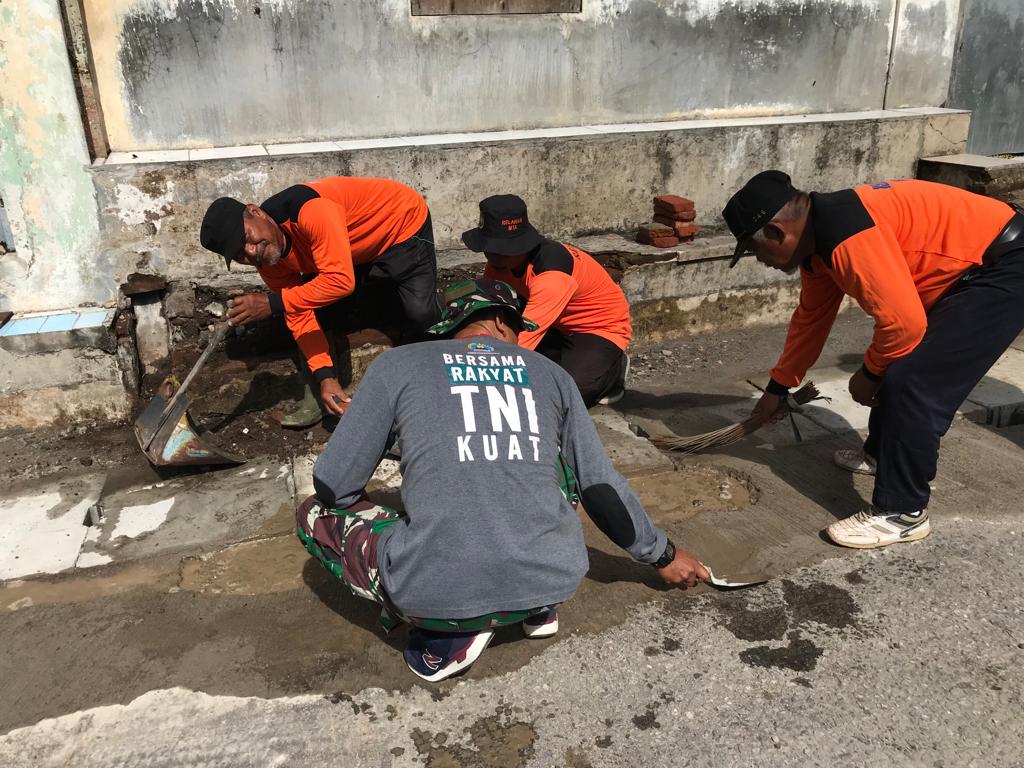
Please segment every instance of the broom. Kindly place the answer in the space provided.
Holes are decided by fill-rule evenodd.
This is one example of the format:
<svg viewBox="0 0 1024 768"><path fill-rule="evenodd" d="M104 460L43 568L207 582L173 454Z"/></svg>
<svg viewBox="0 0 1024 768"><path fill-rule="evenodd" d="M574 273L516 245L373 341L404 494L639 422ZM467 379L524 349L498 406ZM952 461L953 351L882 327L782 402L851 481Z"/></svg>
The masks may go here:
<svg viewBox="0 0 1024 768"><path fill-rule="evenodd" d="M751 434L763 426L766 420L758 417L751 416L740 422L710 432L688 437L681 437L674 435L648 435L649 441L661 450L689 454L696 453L732 444ZM784 399L780 409L792 417L792 411L818 399L824 399L812 382L807 382L804 386L791 395ZM801 439L794 420L792 423L797 439Z"/></svg>

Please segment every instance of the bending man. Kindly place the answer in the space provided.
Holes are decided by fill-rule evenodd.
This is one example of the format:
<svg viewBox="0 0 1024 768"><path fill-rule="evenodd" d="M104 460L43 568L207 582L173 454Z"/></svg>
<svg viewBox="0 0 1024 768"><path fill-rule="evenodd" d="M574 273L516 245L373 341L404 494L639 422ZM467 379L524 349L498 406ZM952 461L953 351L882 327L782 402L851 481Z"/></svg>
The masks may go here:
<svg viewBox="0 0 1024 768"><path fill-rule="evenodd" d="M785 346L756 410L766 418L776 413L789 388L798 385L820 354L845 294L853 297L875 321L874 337L860 368L849 380L852 399L871 408L868 436L862 450L839 450L834 459L841 468L876 476L871 507L826 529L836 544L867 549L924 538L930 531L927 508L941 440L961 403L1024 327L1024 217L1004 203L944 185L921 181L892 181L825 194L800 192L780 170L756 175L729 200L723 214L738 242L732 264L748 249L764 264L786 272L801 271L800 303L792 318Z"/></svg>

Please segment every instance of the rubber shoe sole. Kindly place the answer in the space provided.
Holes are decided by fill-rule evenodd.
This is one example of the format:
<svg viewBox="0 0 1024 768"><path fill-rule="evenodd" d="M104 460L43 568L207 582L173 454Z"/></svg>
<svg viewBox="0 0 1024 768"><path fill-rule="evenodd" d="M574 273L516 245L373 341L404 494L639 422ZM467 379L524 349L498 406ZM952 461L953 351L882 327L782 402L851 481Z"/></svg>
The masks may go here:
<svg viewBox="0 0 1024 768"><path fill-rule="evenodd" d="M525 621L521 624L525 637L532 639L541 639L553 636L557 633L559 628L557 614L552 621L537 625L532 625Z"/></svg>
<svg viewBox="0 0 1024 768"><path fill-rule="evenodd" d="M407 663L407 667L417 676L429 682L437 682L461 673L465 671L475 663L494 637L494 631L483 631L476 635L467 650L463 659L443 666L436 672L429 676L423 674Z"/></svg>
<svg viewBox="0 0 1024 768"><path fill-rule="evenodd" d="M847 548L862 549L871 549L880 548L900 543L907 543L920 540L930 535L930 519L908 531L904 535L896 536L874 542L841 541L836 539L831 532L831 526L825 529L825 533L834 544Z"/></svg>

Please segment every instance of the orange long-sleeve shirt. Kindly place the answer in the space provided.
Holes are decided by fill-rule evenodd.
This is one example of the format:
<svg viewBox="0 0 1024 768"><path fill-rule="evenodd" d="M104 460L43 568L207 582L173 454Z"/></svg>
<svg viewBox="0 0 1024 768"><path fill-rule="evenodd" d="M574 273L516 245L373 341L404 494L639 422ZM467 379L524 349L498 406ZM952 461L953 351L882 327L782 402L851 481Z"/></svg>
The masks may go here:
<svg viewBox="0 0 1024 768"><path fill-rule="evenodd" d="M531 257L523 274L519 277L507 270L498 270L488 264L483 276L508 282L527 301L523 315L540 326L536 331L520 333L518 344L534 350L551 327L565 334L588 333L603 337L625 351L631 337L631 325L628 303L622 291L605 270L591 255L572 245L545 241Z"/></svg>
<svg viewBox="0 0 1024 768"><path fill-rule="evenodd" d="M845 294L852 297L875 321L874 339L863 357L866 370L880 377L892 362L910 353L922 339L927 328L927 312L965 270L981 263L984 251L1011 219L1014 209L1001 202L946 185L914 180L879 183L828 194L811 193L811 217L817 252L801 270L800 302L792 317L784 349L770 376L783 387L797 386L820 355Z"/></svg>
<svg viewBox="0 0 1024 768"><path fill-rule="evenodd" d="M270 290L280 294L279 300L271 299L283 309L286 323L314 372L333 369L329 346L313 311L351 294L355 287L354 265L371 262L392 246L408 239L422 227L428 215L427 204L416 191L401 183L385 179L346 177L330 177L291 187L271 197L259 206L287 233L289 246L285 256L274 266L258 270Z"/></svg>

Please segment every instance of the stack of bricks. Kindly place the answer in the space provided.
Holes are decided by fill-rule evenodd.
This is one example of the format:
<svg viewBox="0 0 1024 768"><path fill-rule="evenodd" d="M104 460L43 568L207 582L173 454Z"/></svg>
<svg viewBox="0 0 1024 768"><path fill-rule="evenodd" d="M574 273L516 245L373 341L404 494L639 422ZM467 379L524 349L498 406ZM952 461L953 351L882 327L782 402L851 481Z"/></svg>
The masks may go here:
<svg viewBox="0 0 1024 768"><path fill-rule="evenodd" d="M654 212L653 221L640 227L637 238L639 242L659 247L672 247L682 242L691 242L699 231L699 227L695 223L695 207L693 201L676 195L662 195L654 198Z"/></svg>

